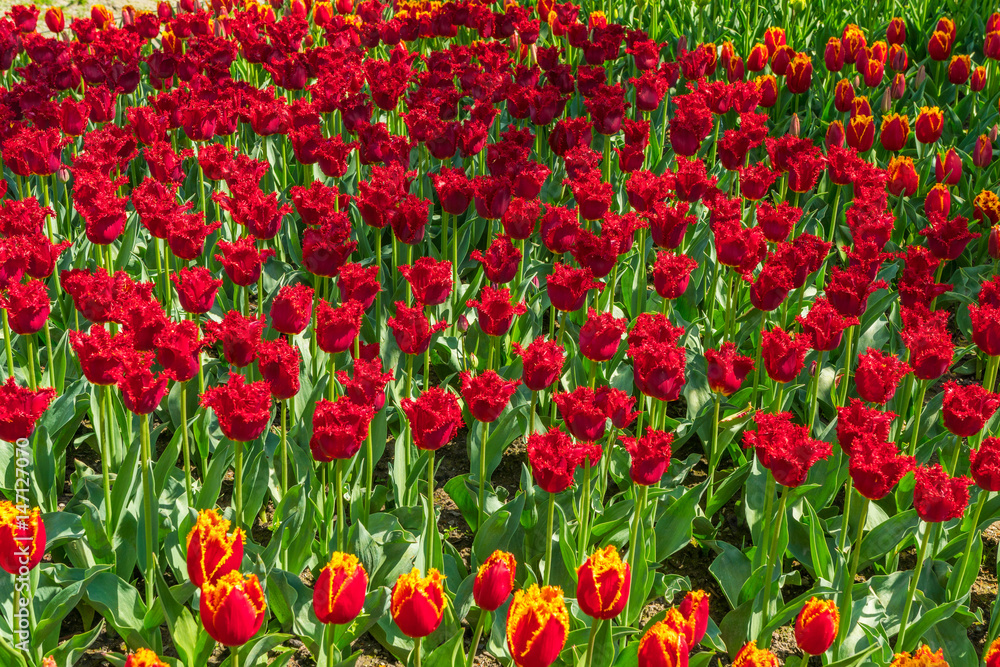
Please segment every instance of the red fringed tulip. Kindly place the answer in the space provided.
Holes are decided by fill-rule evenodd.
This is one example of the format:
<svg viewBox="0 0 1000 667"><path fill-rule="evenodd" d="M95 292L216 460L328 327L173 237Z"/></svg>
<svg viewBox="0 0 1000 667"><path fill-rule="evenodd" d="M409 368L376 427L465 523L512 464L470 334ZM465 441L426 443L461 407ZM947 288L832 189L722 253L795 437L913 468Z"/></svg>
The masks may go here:
<svg viewBox="0 0 1000 667"><path fill-rule="evenodd" d="M136 652L128 656L126 659L124 667L168 667L168 665L159 658L156 653L148 649L143 648L139 648ZM47 665L43 664L43 667L48 667Z"/></svg>
<svg viewBox="0 0 1000 667"><path fill-rule="evenodd" d="M971 437L981 431L1000 405L1000 394L991 393L978 384L960 385L952 381L943 384L944 394L942 409L943 422L948 431L959 437Z"/></svg>
<svg viewBox="0 0 1000 667"><path fill-rule="evenodd" d="M580 328L579 339L580 352L587 358L594 362L607 361L614 356L618 349L628 324L627 318L616 318L610 313L599 313L592 308L588 312L588 318Z"/></svg>
<svg viewBox="0 0 1000 667"><path fill-rule="evenodd" d="M585 457L583 448L576 445L568 435L557 428L553 428L544 433L531 433L528 438L527 449L533 477L536 484L548 493L559 493L569 488L574 483L574 474L578 466L584 462Z"/></svg>
<svg viewBox="0 0 1000 667"><path fill-rule="evenodd" d="M601 439L605 432L605 424L607 417L603 410L598 406L594 390L582 385L571 392L555 394L552 399L556 404L568 431L577 439L586 442L595 442Z"/></svg>
<svg viewBox="0 0 1000 667"><path fill-rule="evenodd" d="M640 639L638 649L638 664L644 667L687 667L689 663L689 654L690 648L684 633L677 630L667 618L652 625Z"/></svg>
<svg viewBox="0 0 1000 667"><path fill-rule="evenodd" d="M168 379L165 374L154 374L150 369L152 365L152 354L137 352L131 355L125 354L123 360L122 373L117 385L121 394L123 404L131 412L135 414L150 414L158 407L167 391Z"/></svg>
<svg viewBox="0 0 1000 667"><path fill-rule="evenodd" d="M939 648L937 651L933 651L925 644L919 647L912 655L908 652L896 653L890 667L949 667L948 663L943 656L943 649ZM988 660L987 661L987 667L993 667ZM935 35L944 34L935 31Z"/></svg>
<svg viewBox="0 0 1000 667"><path fill-rule="evenodd" d="M855 386L859 396L866 401L872 403L885 404L894 397L900 380L911 371L910 366L896 355L889 353L885 353L869 347L865 353L859 356L858 365L855 372Z"/></svg>
<svg viewBox="0 0 1000 667"><path fill-rule="evenodd" d="M228 363L234 366L242 368L253 362L256 356L258 347L261 342L263 332L266 325L263 316L246 318L236 310L229 310L221 322L205 321L206 340L218 341L222 343L223 356Z"/></svg>
<svg viewBox="0 0 1000 667"><path fill-rule="evenodd" d="M460 393L473 418L481 422L492 422L496 420L507 406L521 380L507 380L498 375L494 370L490 369L476 376L467 371L460 373L461 387Z"/></svg>
<svg viewBox="0 0 1000 667"><path fill-rule="evenodd" d="M431 634L440 625L446 602L444 597L443 578L438 570L431 568L426 577L421 577L419 571L415 568L408 573L401 574L392 589L390 609L392 618L402 633L411 638L420 638Z"/></svg>
<svg viewBox="0 0 1000 667"><path fill-rule="evenodd" d="M522 358L522 382L530 390L534 392L549 388L557 381L561 373L565 360L565 350L555 341L547 340L540 335L525 348L515 342L512 345L513 352Z"/></svg>
<svg viewBox="0 0 1000 667"><path fill-rule="evenodd" d="M378 280L379 268L377 264L366 267L353 263L348 263L341 268L338 278L338 286L342 302L357 301L366 310L372 305L381 289L381 285Z"/></svg>
<svg viewBox="0 0 1000 667"><path fill-rule="evenodd" d="M215 413L222 431L228 439L239 442L251 442L260 436L270 421L271 394L267 383L263 381L247 383L244 376L231 373L226 384L206 389L199 400L202 407L211 408Z"/></svg>
<svg viewBox="0 0 1000 667"><path fill-rule="evenodd" d="M197 522L186 538L186 560L188 575L191 582L200 588L206 583L214 583L229 572L238 571L242 562L244 553L245 534L241 528L237 527L232 535L228 535L230 522L222 517L215 509L199 511Z"/></svg>
<svg viewBox="0 0 1000 667"><path fill-rule="evenodd" d="M313 608L317 618L321 623L341 625L351 623L359 614L363 608L368 584L368 575L357 557L353 555L334 551L330 560L322 570L317 578L313 594Z"/></svg>
<svg viewBox="0 0 1000 667"><path fill-rule="evenodd" d="M804 366L805 355L809 345L808 337L803 335L791 336L778 326L768 331L763 331L761 337L761 355L765 369L769 377L776 382L786 383L791 382L800 374Z"/></svg>
<svg viewBox="0 0 1000 667"><path fill-rule="evenodd" d="M407 280L415 300L419 304L426 306L432 306L444 303L453 289L452 264L448 261L437 261L429 257L422 257L411 265L403 265L398 267L399 272Z"/></svg>
<svg viewBox="0 0 1000 667"><path fill-rule="evenodd" d="M553 271L546 280L546 288L552 306L563 312L573 312L580 309L583 305L588 291L592 289L601 289L604 285L599 281L595 280L590 270L585 268L577 269L562 263L558 263L553 266Z"/></svg>
<svg viewBox="0 0 1000 667"><path fill-rule="evenodd" d="M300 353L298 347L288 343L283 337L272 340L263 340L258 343L256 351L257 365L263 379L267 384L272 397L277 400L288 400L297 395L300 389L299 367L300 361Z"/></svg>
<svg viewBox="0 0 1000 667"><path fill-rule="evenodd" d="M854 441L866 434L871 434L880 439L884 440L888 438L892 422L896 417L895 413L882 411L874 408L867 407L861 399L850 399L848 405L837 407L838 416L836 430L838 442L842 450L850 456L854 450Z"/></svg>
<svg viewBox="0 0 1000 667"><path fill-rule="evenodd" d="M314 289L304 283L282 287L272 301L270 310L271 326L274 330L283 334L296 335L302 332L310 322L312 315Z"/></svg>
<svg viewBox="0 0 1000 667"><path fill-rule="evenodd" d="M388 318L387 323L392 330L397 344L401 351L406 354L417 355L422 354L428 349L432 336L448 326L446 322L441 322L431 325L423 311L422 307L407 307L404 302L398 301L395 303L396 311L395 316Z"/></svg>
<svg viewBox="0 0 1000 667"><path fill-rule="evenodd" d="M886 496L906 474L914 468L916 460L912 457L900 455L895 444L885 441L888 429L884 435L867 431L859 435L850 449L849 471L856 490L864 497L870 500L880 500Z"/></svg>
<svg viewBox="0 0 1000 667"><path fill-rule="evenodd" d="M510 596L514 588L516 569L516 561L513 554L498 550L493 552L479 568L476 575L473 586L473 597L477 606L483 610L492 612L497 610Z"/></svg>
<svg viewBox="0 0 1000 667"><path fill-rule="evenodd" d="M743 431L743 447L753 447L762 465L771 471L778 483L784 486L794 488L804 483L810 469L817 461L825 459L832 453L831 444L808 437L809 427L791 424L792 414L785 412L776 414L759 412L755 415L754 419L758 427L758 431Z"/></svg>
<svg viewBox="0 0 1000 667"><path fill-rule="evenodd" d="M802 328L804 334L808 336L813 349L819 351L831 351L840 346L844 331L851 326L859 325L858 317L842 315L826 298L819 298L814 303L805 317L797 316L796 320Z"/></svg>
<svg viewBox="0 0 1000 667"><path fill-rule="evenodd" d="M687 255L666 251L662 251L657 254L657 258L653 268L653 279L654 287L658 295L665 299L671 300L680 298L686 292L690 279L690 274L697 266L697 261Z"/></svg>
<svg viewBox="0 0 1000 667"><path fill-rule="evenodd" d="M264 594L256 574L245 577L240 573L235 571L227 574L214 583L207 583L201 588L200 615L204 628L215 641L230 647L243 645L257 633L264 621L266 605Z"/></svg>
<svg viewBox="0 0 1000 667"><path fill-rule="evenodd" d="M577 570L577 601L582 611L593 619L608 620L616 617L623 611L629 596L631 581L631 570L628 564L622 561L614 544L592 553Z"/></svg>
<svg viewBox="0 0 1000 667"><path fill-rule="evenodd" d="M755 641L750 641L740 649L732 663L732 667L779 667L780 663L776 655L766 649L758 648Z"/></svg>
<svg viewBox="0 0 1000 667"><path fill-rule="evenodd" d="M704 354L708 369L707 374L709 385L712 390L728 396L736 392L740 387L748 374L755 369L753 359L738 354L735 344L731 342L725 342L718 350L712 349L706 350Z"/></svg>
<svg viewBox="0 0 1000 667"><path fill-rule="evenodd" d="M317 311L316 338L318 347L329 354L340 354L350 349L358 336L361 328L364 311L362 304L354 301L348 301L338 307L333 307L326 301L320 301Z"/></svg>
<svg viewBox="0 0 1000 667"><path fill-rule="evenodd" d="M482 331L489 336L504 336L510 329L515 317L524 314L527 310L526 305L523 303L511 304L510 288L495 288L490 285L484 285L481 290L479 300L470 300L466 302L467 307L476 309L478 322Z"/></svg>
<svg viewBox="0 0 1000 667"><path fill-rule="evenodd" d="M234 284L245 287L253 285L258 281L264 264L268 257L274 256L275 251L271 248L258 250L255 238L249 236L240 238L231 243L224 240L218 241L217 246L223 254L215 256L215 260L221 264L227 276Z"/></svg>
<svg viewBox="0 0 1000 667"><path fill-rule="evenodd" d="M313 418L313 432L309 444L314 460L322 462L329 462L335 460L345 460L354 456L360 449L369 432L370 423L374 415L374 411L371 405L359 405L351 401L349 397L343 396L335 401L321 400L317 403Z"/></svg>
<svg viewBox="0 0 1000 667"><path fill-rule="evenodd" d="M661 431L647 427L645 434L639 439L622 435L619 439L631 456L630 477L633 483L646 486L658 484L669 465L672 452L673 433Z"/></svg>
<svg viewBox="0 0 1000 667"><path fill-rule="evenodd" d="M109 386L117 383L122 373L122 359L124 351L121 337L110 335L103 325L93 324L88 335L74 330L69 331L70 344L76 354L81 366L84 375L90 383L100 386Z"/></svg>
<svg viewBox="0 0 1000 667"><path fill-rule="evenodd" d="M796 644L805 653L813 655L822 655L830 648L838 633L840 619L838 610L835 602L831 600L821 600L813 596L803 606L796 618L794 627Z"/></svg>
<svg viewBox="0 0 1000 667"><path fill-rule="evenodd" d="M462 425L462 412L457 398L451 393L439 387L430 387L415 400L406 398L401 401L401 406L411 427L414 443L419 449L433 451L441 448L452 440Z"/></svg>
<svg viewBox="0 0 1000 667"><path fill-rule="evenodd" d="M22 336L32 335L43 328L51 310L48 293L45 284L39 280L30 280L25 283L14 282L7 287L6 294L0 294L0 306L8 311L10 329L15 333Z"/></svg>
<svg viewBox="0 0 1000 667"><path fill-rule="evenodd" d="M688 591L678 607L678 610L684 619L684 630L689 646L699 645L707 632L709 617L709 610L710 598L709 594L701 590Z"/></svg>
<svg viewBox="0 0 1000 667"><path fill-rule="evenodd" d="M993 492L1000 491L1000 438L988 437L980 444L979 448L970 450L970 473L977 486L986 492Z"/></svg>
<svg viewBox="0 0 1000 667"><path fill-rule="evenodd" d="M930 467L920 466L915 468L914 506L919 517L926 522L941 522L963 517L969 499L969 487L972 483L972 479L965 477L950 477L939 464Z"/></svg>

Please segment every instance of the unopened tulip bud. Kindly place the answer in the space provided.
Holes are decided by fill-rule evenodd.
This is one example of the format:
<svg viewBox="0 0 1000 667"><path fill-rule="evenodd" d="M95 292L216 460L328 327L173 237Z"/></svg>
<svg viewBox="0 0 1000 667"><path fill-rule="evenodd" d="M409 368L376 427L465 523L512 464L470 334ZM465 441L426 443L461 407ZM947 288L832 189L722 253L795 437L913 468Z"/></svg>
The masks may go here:
<svg viewBox="0 0 1000 667"><path fill-rule="evenodd" d="M883 114L888 114L892 107L892 98L888 87L884 92L881 98L880 103L880 107Z"/></svg>
<svg viewBox="0 0 1000 667"><path fill-rule="evenodd" d="M894 77L889 89L890 94L892 99L900 99L904 96L906 89L906 82L905 75L901 73L897 73Z"/></svg>
<svg viewBox="0 0 1000 667"><path fill-rule="evenodd" d="M789 133L797 138L800 135L801 123L797 114L793 114L790 125Z"/></svg>
<svg viewBox="0 0 1000 667"><path fill-rule="evenodd" d="M920 65L917 73L915 77L915 85L918 89L923 83L927 77L926 69L925 65Z"/></svg>

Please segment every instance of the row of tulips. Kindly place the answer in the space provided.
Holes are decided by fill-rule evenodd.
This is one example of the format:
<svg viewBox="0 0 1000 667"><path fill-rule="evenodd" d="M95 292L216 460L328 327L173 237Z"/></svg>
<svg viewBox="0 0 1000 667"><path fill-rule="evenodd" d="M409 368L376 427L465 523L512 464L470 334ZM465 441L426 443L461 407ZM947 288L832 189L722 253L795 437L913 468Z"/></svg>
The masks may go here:
<svg viewBox="0 0 1000 667"><path fill-rule="evenodd" d="M28 629L26 643L0 643L6 665L69 665L108 627L134 652L115 665L205 665L220 642L230 665L287 663L295 636L321 665L358 660L349 647L364 633L410 664L472 664L480 650L515 665L703 665L724 651L739 665L777 665L770 643L778 627L793 623L799 651L835 664L972 665L978 660L964 628L984 621L971 596L984 552L982 529L1000 514L1000 438L990 437L1000 396L993 392L1000 360L1000 200L994 192L1000 14L940 19L914 7L885 25L826 23L806 32L807 11L749 5L738 13L743 37L718 44L695 10L680 11L695 27L680 33L666 7L437 3L183 2L116 18L100 7L68 24L59 10L45 11L17 6L0 22L1 152L7 180L0 206L0 290L7 378L0 388L0 433L9 470L2 486L17 503L0 507L0 564L18 579L0 594L12 603L0 630ZM713 609L695 587L667 559L685 549L712 553ZM472 543L465 555L439 526L446 499L455 504ZM999 659L1000 613L986 627L988 664ZM76 607L86 631L61 642L59 626ZM468 457L468 474L452 475L438 465ZM898 567L911 544L917 551L912 571ZM501 467L518 469L519 483L502 482ZM648 619L650 600L666 608ZM728 544L723 527L742 531Z"/></svg>

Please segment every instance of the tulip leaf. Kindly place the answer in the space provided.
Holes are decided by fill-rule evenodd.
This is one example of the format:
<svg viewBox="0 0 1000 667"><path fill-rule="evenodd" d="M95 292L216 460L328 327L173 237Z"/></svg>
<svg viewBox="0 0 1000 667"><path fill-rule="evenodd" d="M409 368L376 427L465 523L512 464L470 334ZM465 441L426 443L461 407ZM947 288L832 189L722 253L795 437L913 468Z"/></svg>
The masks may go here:
<svg viewBox="0 0 1000 667"><path fill-rule="evenodd" d="M427 654L421 663L426 667L461 667L465 662L466 657L463 649L464 629L453 635L446 641Z"/></svg>
<svg viewBox="0 0 1000 667"><path fill-rule="evenodd" d="M103 620L86 631L73 635L66 641L60 644L54 649L48 652L45 657L52 657L57 665L73 665L83 655L105 630L105 624Z"/></svg>
<svg viewBox="0 0 1000 667"><path fill-rule="evenodd" d="M707 481L687 490L683 495L668 506L663 514L656 523L654 531L656 540L656 561L661 562L690 542L692 535L692 522L698 514L698 504L707 486Z"/></svg>
<svg viewBox="0 0 1000 667"><path fill-rule="evenodd" d="M143 630L143 619L146 614L146 608L139 595L138 590L116 575L106 572L101 572L92 580L85 593L85 600L98 611L124 640L128 646L134 649L139 647L154 648L149 633ZM159 634L158 629L155 634Z"/></svg>
<svg viewBox="0 0 1000 667"><path fill-rule="evenodd" d="M860 563L859 568L863 569L867 564L898 548L911 536L916 533L919 520L915 509L909 509L893 516L870 531L861 541Z"/></svg>

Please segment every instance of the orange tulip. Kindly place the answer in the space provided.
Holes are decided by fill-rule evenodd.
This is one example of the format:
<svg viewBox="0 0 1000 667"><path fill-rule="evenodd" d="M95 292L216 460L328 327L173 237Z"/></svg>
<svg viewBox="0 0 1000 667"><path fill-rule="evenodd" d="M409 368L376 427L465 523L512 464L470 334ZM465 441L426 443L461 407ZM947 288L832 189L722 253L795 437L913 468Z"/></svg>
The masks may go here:
<svg viewBox="0 0 1000 667"><path fill-rule="evenodd" d="M540 587L534 583L529 589L519 591L515 594L508 611L506 632L508 649L517 667L547 667L555 661L565 644L569 629L569 617L561 589L550 586Z"/></svg>
<svg viewBox="0 0 1000 667"><path fill-rule="evenodd" d="M206 583L201 590L200 615L204 628L212 638L223 645L231 647L243 645L256 634L264 621L266 605L264 594L257 576L253 574L246 577L239 572L233 571L223 576L215 582Z"/></svg>
<svg viewBox="0 0 1000 667"><path fill-rule="evenodd" d="M160 659L156 653L148 649L140 648L134 653L128 656L125 663L125 667L169 667Z"/></svg>
<svg viewBox="0 0 1000 667"><path fill-rule="evenodd" d="M974 219L981 222L985 222L992 225L1000 222L1000 197L991 191L985 190L979 193L973 200L974 214Z"/></svg>
<svg viewBox="0 0 1000 667"><path fill-rule="evenodd" d="M44 20L49 30L54 33L61 33L65 28L65 18L62 9L57 7L51 7L45 13Z"/></svg>
<svg viewBox="0 0 1000 667"><path fill-rule="evenodd" d="M837 635L839 627L839 614L836 604L831 600L821 600L813 596L803 606L796 619L795 626L795 637L797 646L806 653L814 655L821 655L829 649Z"/></svg>
<svg viewBox="0 0 1000 667"><path fill-rule="evenodd" d="M693 647L701 642L707 631L709 616L710 595L703 590L689 591L678 607L679 611L685 619L685 632L689 646Z"/></svg>
<svg viewBox="0 0 1000 667"><path fill-rule="evenodd" d="M412 638L422 638L434 632L441 622L445 604L443 585L443 577L437 569L431 568L426 577L421 577L418 569L413 568L410 573L400 575L392 590L390 610L393 620L404 634Z"/></svg>
<svg viewBox="0 0 1000 667"><path fill-rule="evenodd" d="M231 523L222 517L216 510L204 510L199 513L197 522L187 537L186 549L188 574L191 582L200 587L206 583L215 582L221 577L240 568L244 553L245 533L237 527L231 536L227 535Z"/></svg>
<svg viewBox="0 0 1000 667"><path fill-rule="evenodd" d="M638 651L638 664L644 667L684 667L688 665L690 648L684 633L678 631L669 621L670 617L669 611L668 617L650 627L640 640Z"/></svg>
<svg viewBox="0 0 1000 667"><path fill-rule="evenodd" d="M984 655L984 660L986 667L1000 667L1000 638L993 641Z"/></svg>
<svg viewBox="0 0 1000 667"><path fill-rule="evenodd" d="M0 500L0 567L12 575L26 574L38 565L45 551L46 537L45 527L38 508L31 509L26 516L21 514L18 506L6 500Z"/></svg>
<svg viewBox="0 0 1000 667"><path fill-rule="evenodd" d="M608 620L619 615L627 603L631 581L631 573L629 565L623 562L614 546L610 545L592 554L578 569L577 600L582 611L593 619Z"/></svg>
<svg viewBox="0 0 1000 667"><path fill-rule="evenodd" d="M732 663L732 667L779 667L779 662L777 656L768 650L758 648L755 641L750 641L739 651Z"/></svg>
<svg viewBox="0 0 1000 667"><path fill-rule="evenodd" d="M912 655L908 652L904 652L896 654L890 667L949 667L943 656L943 649L938 649L935 653L926 645L921 645Z"/></svg>

